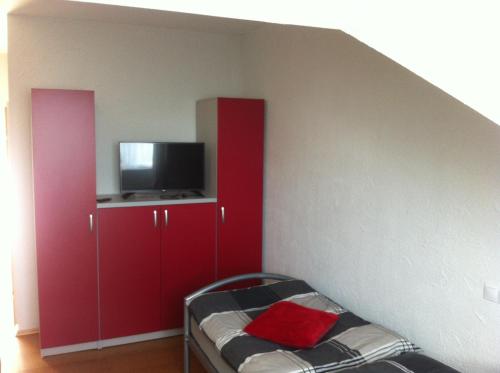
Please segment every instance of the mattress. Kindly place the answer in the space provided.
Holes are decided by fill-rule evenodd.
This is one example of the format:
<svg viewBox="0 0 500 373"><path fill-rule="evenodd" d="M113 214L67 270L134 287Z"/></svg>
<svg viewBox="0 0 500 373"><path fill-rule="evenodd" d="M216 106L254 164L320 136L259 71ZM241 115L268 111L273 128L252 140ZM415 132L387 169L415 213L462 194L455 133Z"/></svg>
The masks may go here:
<svg viewBox="0 0 500 373"><path fill-rule="evenodd" d="M213 343L204 333L200 328L198 324L192 316L190 320L191 326L191 336L194 340L196 344L201 350L211 365L217 372L222 373L235 373L235 370L230 367L224 359L223 359Z"/></svg>
<svg viewBox="0 0 500 373"><path fill-rule="evenodd" d="M259 372L279 373L302 372L343 372L370 373L374 372L435 373L451 373L456 371L423 355L414 352L420 349L405 338L390 330L360 318L325 296L316 291L303 281L297 280L290 280L267 285L256 286L251 288L203 294L192 301L189 306L191 318L191 332L195 342L215 370L219 372ZM340 320L314 348L299 350L250 336L242 330L249 322L263 312L272 304L282 300L286 300L309 307L338 314Z"/></svg>

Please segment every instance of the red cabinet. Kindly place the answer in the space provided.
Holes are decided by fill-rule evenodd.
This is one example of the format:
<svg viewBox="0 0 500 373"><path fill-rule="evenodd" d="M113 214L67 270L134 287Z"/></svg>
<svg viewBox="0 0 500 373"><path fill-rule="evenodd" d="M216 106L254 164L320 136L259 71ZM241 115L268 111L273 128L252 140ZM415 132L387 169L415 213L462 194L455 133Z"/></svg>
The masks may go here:
<svg viewBox="0 0 500 373"><path fill-rule="evenodd" d="M162 311L163 329L181 328L183 324L183 298L192 292L214 281L215 277L216 226L215 221L216 207L214 203L206 204L173 205L161 206L163 222L161 243L162 249Z"/></svg>
<svg viewBox="0 0 500 373"><path fill-rule="evenodd" d="M206 156L206 182L208 195L217 197L217 240L217 278L220 279L239 274L251 272L260 272L262 268L262 212L264 125L265 102L259 99L218 98L197 101L197 141L205 142Z"/></svg>
<svg viewBox="0 0 500 373"><path fill-rule="evenodd" d="M182 327L182 297L217 279L243 273L261 271L264 100L221 98L200 102L197 114L197 140L205 142L207 151L206 177L208 197L217 197L217 203L170 204L151 206L101 207L96 220L96 179L94 117L94 93L89 91L34 89L32 95L33 164L41 344L42 349L71 345L73 349L97 347L97 341Z"/></svg>
<svg viewBox="0 0 500 373"><path fill-rule="evenodd" d="M161 227L158 207L129 207L127 208L111 208L99 210L99 286L101 338L105 339L157 331L161 329L160 309L161 293L160 261L161 255L160 249Z"/></svg>
<svg viewBox="0 0 500 373"><path fill-rule="evenodd" d="M253 272L260 272L262 268L262 209L263 175L264 100L219 98L217 113L218 123L217 170L217 195L219 212L218 237L218 279L239 274Z"/></svg>
<svg viewBox="0 0 500 373"><path fill-rule="evenodd" d="M94 92L87 91L32 89L32 129L36 240L41 349L98 340L97 271L96 233L94 222L96 206L95 198L96 190L94 115Z"/></svg>
<svg viewBox="0 0 500 373"><path fill-rule="evenodd" d="M146 207L99 208L99 272L101 339L107 339L182 327L183 298L193 291L215 280L215 203L198 204L165 205Z"/></svg>

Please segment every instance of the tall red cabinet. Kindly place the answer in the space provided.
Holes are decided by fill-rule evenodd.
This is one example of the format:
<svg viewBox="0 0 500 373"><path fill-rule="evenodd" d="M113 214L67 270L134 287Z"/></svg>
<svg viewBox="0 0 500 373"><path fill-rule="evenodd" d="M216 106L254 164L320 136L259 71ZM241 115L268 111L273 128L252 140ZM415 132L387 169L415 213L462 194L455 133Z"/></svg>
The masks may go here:
<svg viewBox="0 0 500 373"><path fill-rule="evenodd" d="M204 142L206 147L207 193L217 197L217 230L218 234L217 267L217 279L250 272L260 272L262 268L262 220L264 121L265 107L264 100L258 99L224 98L217 98L197 102L197 139Z"/></svg>
<svg viewBox="0 0 500 373"><path fill-rule="evenodd" d="M94 93L90 91L32 89L32 133L36 236L41 348L45 349L57 346L77 344L98 340L97 274L97 251L95 218L96 208L96 181L94 115Z"/></svg>

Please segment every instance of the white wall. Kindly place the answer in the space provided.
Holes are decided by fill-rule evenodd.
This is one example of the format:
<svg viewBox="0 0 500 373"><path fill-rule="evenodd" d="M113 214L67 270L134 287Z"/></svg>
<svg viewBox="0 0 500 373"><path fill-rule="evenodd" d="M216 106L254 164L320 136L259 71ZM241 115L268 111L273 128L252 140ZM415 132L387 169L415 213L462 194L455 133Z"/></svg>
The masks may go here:
<svg viewBox="0 0 500 373"><path fill-rule="evenodd" d="M12 228L10 224L12 217L10 213L11 202L6 198L4 198L0 212L0 235L1 239L0 250L0 303L1 307L0 318L0 345L6 346L7 340L12 337L13 323L13 310L11 264ZM6 53L0 53L0 181L0 195L7 196L11 194L10 186L8 182L9 178L6 145L6 121L5 110L8 100L8 80L7 57ZM6 349L0 348L0 360L6 361Z"/></svg>
<svg viewBox="0 0 500 373"><path fill-rule="evenodd" d="M10 16L9 21L9 52L10 118L9 122L10 154L17 171L17 182L21 215L18 222L22 229L18 235L14 255L14 281L16 318L20 329L36 328L38 324L33 216L33 196L31 167L30 91L31 87L87 89L96 91L96 106L97 190L99 194L119 192L117 142L121 140L195 141L195 103L198 99L220 95L237 96L241 93L240 70L241 37L237 35L193 32L164 28L32 17Z"/></svg>
<svg viewBox="0 0 500 373"><path fill-rule="evenodd" d="M7 101L8 97L8 89L7 62L7 54L5 53L0 53L0 104L3 108Z"/></svg>
<svg viewBox="0 0 500 373"><path fill-rule="evenodd" d="M268 26L249 35L244 42L246 94L267 99L265 186L265 271L290 274L302 278L363 317L397 330L425 349L427 353L465 372L491 373L500 371L500 305L482 300L482 287L485 280L500 284L500 127L491 122L400 66L342 32L277 26Z"/></svg>

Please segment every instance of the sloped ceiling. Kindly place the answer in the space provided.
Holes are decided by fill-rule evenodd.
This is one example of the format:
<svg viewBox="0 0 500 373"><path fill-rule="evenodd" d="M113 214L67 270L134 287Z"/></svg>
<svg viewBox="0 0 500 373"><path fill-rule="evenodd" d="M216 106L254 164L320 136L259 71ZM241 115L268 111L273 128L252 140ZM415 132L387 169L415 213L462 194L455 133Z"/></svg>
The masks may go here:
<svg viewBox="0 0 500 373"><path fill-rule="evenodd" d="M258 22L247 22L254 21L291 24L343 30L412 71L496 123L500 125L500 68L500 21L500 2L493 0L325 0L292 1L276 0L233 1L225 0L110 0L78 1L44 0L42 7L40 1L12 0L9 8L21 13L34 14L44 11L47 15L76 17L75 12L81 12L80 17L133 22L160 24L170 17L170 24L203 30L244 33L258 26ZM134 16L127 8L106 7L102 8L88 6L79 10L67 3L79 4L88 3L125 6L136 8ZM165 12L161 14L150 10L157 10L234 18L229 20L191 16Z"/></svg>

